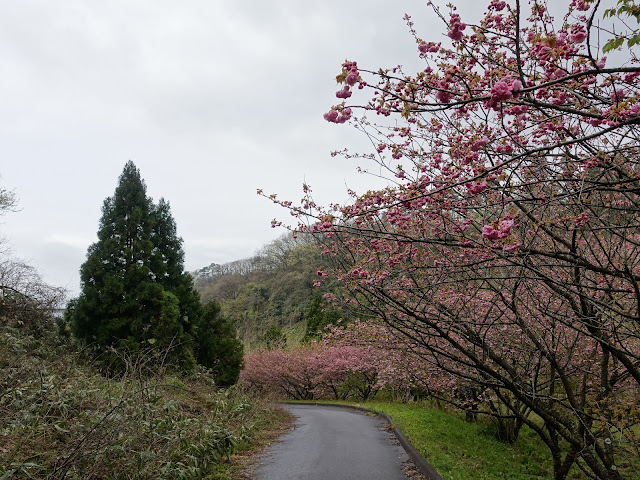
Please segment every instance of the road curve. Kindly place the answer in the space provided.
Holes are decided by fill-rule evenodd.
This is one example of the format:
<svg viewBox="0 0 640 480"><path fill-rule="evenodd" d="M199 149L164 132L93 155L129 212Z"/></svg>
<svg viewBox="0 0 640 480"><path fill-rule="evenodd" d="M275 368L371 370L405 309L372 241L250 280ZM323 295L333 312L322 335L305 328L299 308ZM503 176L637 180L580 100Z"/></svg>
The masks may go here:
<svg viewBox="0 0 640 480"><path fill-rule="evenodd" d="M393 435L383 429L385 423L381 420L357 411L325 406L307 405L286 405L285 408L297 417L294 428L282 437L281 441L268 448L255 473L255 480L408 480L402 469L402 464L408 460L406 453L396 442L392 443Z"/></svg>

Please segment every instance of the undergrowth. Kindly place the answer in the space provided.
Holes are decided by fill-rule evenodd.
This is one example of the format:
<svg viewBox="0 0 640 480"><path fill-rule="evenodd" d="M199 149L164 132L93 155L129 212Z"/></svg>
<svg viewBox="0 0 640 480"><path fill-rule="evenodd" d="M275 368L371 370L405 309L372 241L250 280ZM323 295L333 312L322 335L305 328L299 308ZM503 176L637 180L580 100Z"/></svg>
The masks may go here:
<svg viewBox="0 0 640 480"><path fill-rule="evenodd" d="M172 376L163 370L161 358L143 357L125 362L129 368L117 378L108 378L100 374L84 355L66 344L52 332L30 332L0 324L0 480L19 478L56 479L203 479L226 478L228 459L240 445L248 445L255 424L265 416L266 407L249 400L245 394L237 389L217 390L209 374L202 370L187 377Z"/></svg>

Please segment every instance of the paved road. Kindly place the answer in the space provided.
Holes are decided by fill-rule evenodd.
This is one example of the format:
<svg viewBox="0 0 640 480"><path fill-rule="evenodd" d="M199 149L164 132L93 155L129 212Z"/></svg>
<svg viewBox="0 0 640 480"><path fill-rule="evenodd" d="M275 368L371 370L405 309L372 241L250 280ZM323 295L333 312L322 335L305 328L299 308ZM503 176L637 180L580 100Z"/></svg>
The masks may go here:
<svg viewBox="0 0 640 480"><path fill-rule="evenodd" d="M360 412L333 407L308 405L287 405L286 408L297 417L294 428L277 442L267 449L266 454L256 471L255 480L408 480L401 467L408 458L401 446L392 444L393 434L383 430L384 422Z"/></svg>

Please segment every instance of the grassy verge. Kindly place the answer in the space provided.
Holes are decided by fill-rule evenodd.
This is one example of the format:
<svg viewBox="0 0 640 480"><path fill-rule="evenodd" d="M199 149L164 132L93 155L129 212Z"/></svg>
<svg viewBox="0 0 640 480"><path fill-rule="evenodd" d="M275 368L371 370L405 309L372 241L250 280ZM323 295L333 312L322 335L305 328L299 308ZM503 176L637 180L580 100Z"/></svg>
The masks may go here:
<svg viewBox="0 0 640 480"><path fill-rule="evenodd" d="M30 335L20 329L0 326L0 457L0 479L45 478L52 480L77 478L90 479L209 479L226 480L237 479L241 468L234 460L239 451L250 450L261 444L275 427L287 422L282 413L236 389L218 391L206 371L183 378L164 374L160 368L155 375L137 375L135 370L117 380L105 378L67 346L55 342L53 335Z"/></svg>
<svg viewBox="0 0 640 480"><path fill-rule="evenodd" d="M404 404L374 401L365 403L343 402L325 402L356 405L387 414L431 465L447 480L521 480L548 479L553 477L551 458L547 448L531 430L524 428L517 442L511 446L499 442L491 425L480 423L469 423L459 416L436 409L414 404ZM576 472L570 479L584 478L581 473Z"/></svg>
<svg viewBox="0 0 640 480"><path fill-rule="evenodd" d="M424 456L441 474L446 480L453 479L501 480L508 479L519 480L544 479L551 478L553 474L550 455L546 447L531 430L524 430L515 444L506 446L497 439L491 425L471 424L456 416L433 408L427 409L419 406L388 403L374 403L368 406L373 410L386 413Z"/></svg>

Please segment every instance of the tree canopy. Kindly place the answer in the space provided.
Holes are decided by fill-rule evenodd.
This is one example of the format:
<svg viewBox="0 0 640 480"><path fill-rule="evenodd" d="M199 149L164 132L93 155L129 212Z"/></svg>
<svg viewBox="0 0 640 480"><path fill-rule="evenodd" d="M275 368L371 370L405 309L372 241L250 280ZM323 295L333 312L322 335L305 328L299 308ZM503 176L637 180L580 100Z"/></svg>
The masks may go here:
<svg viewBox="0 0 640 480"><path fill-rule="evenodd" d="M307 185L300 205L271 197L301 221L294 228L314 235L325 244L326 258L335 260L324 278L338 278L350 292L343 302L359 308L363 316L379 319L411 340L416 351L464 394L452 400L505 422L524 422L536 432L552 452L555 479L564 479L574 463L590 478L621 479L617 463L625 449L635 448L640 417L637 394L640 383L640 162L640 70L635 50L608 59L599 52L625 28L615 13L606 27L600 1L571 0L563 17L550 14L546 3L492 0L478 24L470 24L453 5L447 15L430 4L443 23L444 39L423 39L409 16L405 19L416 44L415 56L425 63L416 73L400 68L366 68L351 59L343 63L337 75L339 101L324 117L335 124L351 123L367 135L373 147L369 153L340 152L360 159L388 178L388 187L353 195L348 205L317 205ZM637 12L634 2L624 1L622 14ZM350 100L367 93L369 98Z"/></svg>
<svg viewBox="0 0 640 480"><path fill-rule="evenodd" d="M242 359L242 350L238 351L233 328L215 329L206 311L204 316L199 295L194 288L192 277L184 271L184 251L168 202L162 199L156 204L147 196L145 183L134 163L129 160L120 176L114 195L104 200L98 233L98 241L89 247L86 260L81 268L82 292L70 305L74 335L103 347L114 347L132 353L149 348L163 348L169 351L168 358L185 370L192 369L197 359L207 367L219 358L231 356L224 368L238 369Z"/></svg>

